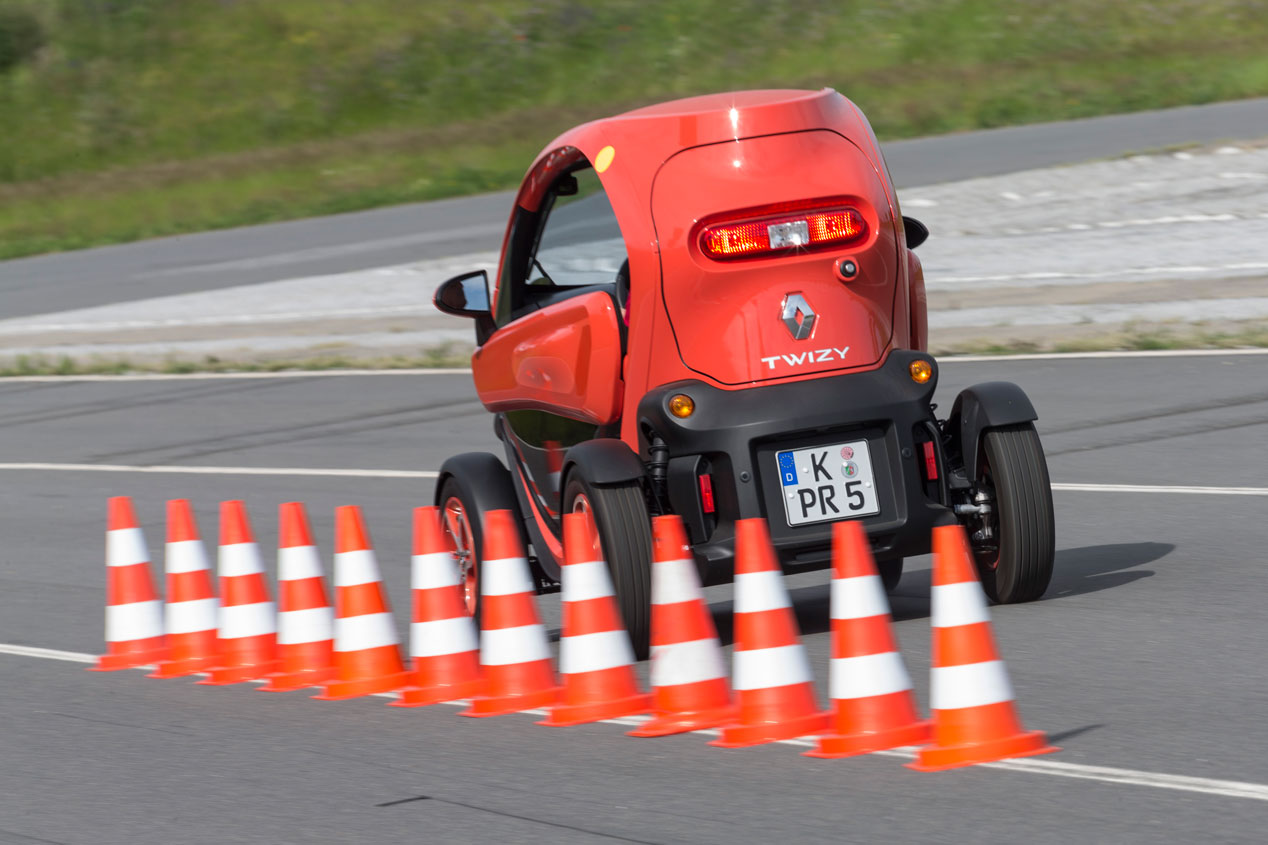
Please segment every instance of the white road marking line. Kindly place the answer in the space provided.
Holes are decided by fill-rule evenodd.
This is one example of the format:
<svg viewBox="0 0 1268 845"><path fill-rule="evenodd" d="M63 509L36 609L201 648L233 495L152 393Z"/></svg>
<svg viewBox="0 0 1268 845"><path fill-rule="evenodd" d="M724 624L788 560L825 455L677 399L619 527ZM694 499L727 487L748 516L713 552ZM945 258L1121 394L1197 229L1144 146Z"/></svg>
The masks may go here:
<svg viewBox="0 0 1268 845"><path fill-rule="evenodd" d="M133 465L33 462L28 463L8 462L0 464L0 471L98 472L270 476L292 476L430 479L438 478L439 471L350 468L265 467L238 467L179 465ZM1175 486L1107 484L1051 483L1054 491L1185 494L1198 495L1268 496L1268 488L1254 487Z"/></svg>
<svg viewBox="0 0 1268 845"><path fill-rule="evenodd" d="M1000 769L1017 773L1038 774L1074 779L1212 795L1229 798L1268 801L1268 785L1246 782L1188 776L1119 768L1078 764L1039 758L1024 758L981 764L981 768ZM96 663L95 655L0 643L0 653L84 664ZM902 759L914 759L918 750L914 747L902 747L873 754ZM648 717L628 717L603 720L603 723L626 727L640 724ZM799 738L780 741L776 744L805 748L816 746L813 740ZM546 709L523 710L522 715L534 717L547 715ZM718 730L700 730L691 733L713 737L720 734ZM469 702L464 700L443 703L458 707L466 707ZM378 693L374 697L395 699L396 693ZM153 667L136 667L148 671Z"/></svg>
<svg viewBox="0 0 1268 845"><path fill-rule="evenodd" d="M1256 347L1252 348L1202 349L1144 350L1117 350L1078 352L1029 353L1009 355L958 355L936 356L939 364L1053 360L1112 359L1132 359L1190 357L1251 356L1268 354L1268 347Z"/></svg>
<svg viewBox="0 0 1268 845"><path fill-rule="evenodd" d="M1268 496L1268 488L1258 487L1221 487L1102 484L1051 483L1052 490L1091 492L1152 493L1209 495Z"/></svg>
<svg viewBox="0 0 1268 845"><path fill-rule="evenodd" d="M431 479L439 477L437 471L417 470L358 469L293 467L287 468L199 466L86 464L78 463L0 463L0 470L33 471L102 472L227 475L355 477L376 478L414 478Z"/></svg>
<svg viewBox="0 0 1268 845"><path fill-rule="evenodd" d="M471 374L470 368L404 368L400 369L341 369L319 370L285 370L265 372L147 373L124 374L42 375L0 377L0 385L12 383L101 382L147 382L234 379L268 379L317 378L337 376L402 376Z"/></svg>
<svg viewBox="0 0 1268 845"><path fill-rule="evenodd" d="M991 285L1004 284L1017 284L1026 286L1071 280L1084 280L1110 278L1119 278L1125 276L1157 277L1180 273L1187 274L1209 274L1229 272L1252 272L1268 270L1268 262L1237 262L1225 264L1205 265L1163 265L1144 267L1129 267L1110 270L1079 272L1053 271L1035 271L1017 274L1001 274L970 276L943 276L932 279L926 286L928 290L940 290L943 286L958 288L972 284L987 283Z"/></svg>

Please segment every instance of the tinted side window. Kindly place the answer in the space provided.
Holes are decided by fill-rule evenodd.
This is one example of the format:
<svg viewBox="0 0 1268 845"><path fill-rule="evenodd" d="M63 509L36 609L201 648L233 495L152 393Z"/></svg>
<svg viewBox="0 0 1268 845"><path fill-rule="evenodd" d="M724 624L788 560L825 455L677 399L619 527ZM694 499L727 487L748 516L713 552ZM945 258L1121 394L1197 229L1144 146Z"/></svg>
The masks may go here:
<svg viewBox="0 0 1268 845"><path fill-rule="evenodd" d="M567 287L612 283L627 254L617 221L599 180L592 168L572 171L578 185L575 195L556 195L538 239L534 262L529 265L527 284Z"/></svg>

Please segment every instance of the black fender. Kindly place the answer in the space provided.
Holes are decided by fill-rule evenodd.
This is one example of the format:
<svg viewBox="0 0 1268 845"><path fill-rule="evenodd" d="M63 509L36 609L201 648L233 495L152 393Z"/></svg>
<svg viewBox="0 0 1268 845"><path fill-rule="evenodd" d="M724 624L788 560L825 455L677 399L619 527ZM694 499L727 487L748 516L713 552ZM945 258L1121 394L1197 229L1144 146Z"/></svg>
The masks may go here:
<svg viewBox="0 0 1268 845"><path fill-rule="evenodd" d="M997 381L977 384L963 389L955 399L948 422L948 431L956 440L953 452L958 451L963 457L965 467L971 479L980 451L982 434L988 429L1038 420L1037 414L1030 400L1020 387L1010 382Z"/></svg>
<svg viewBox="0 0 1268 845"><path fill-rule="evenodd" d="M580 464L585 467L586 477L594 484L616 484L646 478L646 470L638 455L621 440L614 438L598 438L580 443L568 449L565 455L561 474L562 484L566 484L567 479L574 466Z"/></svg>
<svg viewBox="0 0 1268 845"><path fill-rule="evenodd" d="M516 524L520 526L520 542L527 546L527 536L523 529L524 519L516 494L511 474L496 455L486 452L469 452L453 456L444 461L438 474L434 495L435 506L441 507L440 495L446 479L452 477L461 485L464 496L468 497L478 509L481 530L485 522L485 515L488 511L502 509L511 511Z"/></svg>

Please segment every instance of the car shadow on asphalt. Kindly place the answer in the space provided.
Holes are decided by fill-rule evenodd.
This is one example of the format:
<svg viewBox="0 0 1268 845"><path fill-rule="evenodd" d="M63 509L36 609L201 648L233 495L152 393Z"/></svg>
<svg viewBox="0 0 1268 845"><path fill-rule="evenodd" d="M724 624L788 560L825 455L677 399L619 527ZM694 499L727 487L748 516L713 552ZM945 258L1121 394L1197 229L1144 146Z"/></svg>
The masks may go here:
<svg viewBox="0 0 1268 845"><path fill-rule="evenodd" d="M1143 542L1099 545L1057 550L1053 579L1041 601L1048 601L1123 586L1155 574L1154 570L1137 568L1161 559L1176 549L1174 544L1158 542ZM930 571L926 569L905 572L896 589L889 597L894 622L928 618L930 614ZM825 633L830 630L830 589L827 583L788 591L802 635ZM732 601L713 602L709 606L722 643L727 646L733 642Z"/></svg>

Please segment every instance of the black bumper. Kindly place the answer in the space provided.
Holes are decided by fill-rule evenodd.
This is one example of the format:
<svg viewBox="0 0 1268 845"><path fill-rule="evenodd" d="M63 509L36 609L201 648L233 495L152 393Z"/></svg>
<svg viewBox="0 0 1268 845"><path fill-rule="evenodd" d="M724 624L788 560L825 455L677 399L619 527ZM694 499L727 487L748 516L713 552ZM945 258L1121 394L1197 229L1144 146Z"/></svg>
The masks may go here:
<svg viewBox="0 0 1268 845"><path fill-rule="evenodd" d="M926 353L896 349L879 369L776 385L725 391L691 379L661 386L646 394L637 407L643 458L653 437L662 438L670 453L666 484L672 509L683 517L706 583L721 583L733 578L734 520L752 517L767 517L773 542L786 571L820 568L830 564L831 522L789 527L784 511L775 455L781 449L808 447L865 438L871 456L880 512L862 519L877 558L888 559L929 553L933 523L949 513L940 482L926 480L923 441L933 441L939 477L945 473L931 402L937 381L937 368L927 384L915 384L909 374L909 364L918 357L934 362ZM693 398L696 411L685 420L668 413L667 399L678 392ZM702 508L699 475L711 475L716 512L709 514Z"/></svg>

